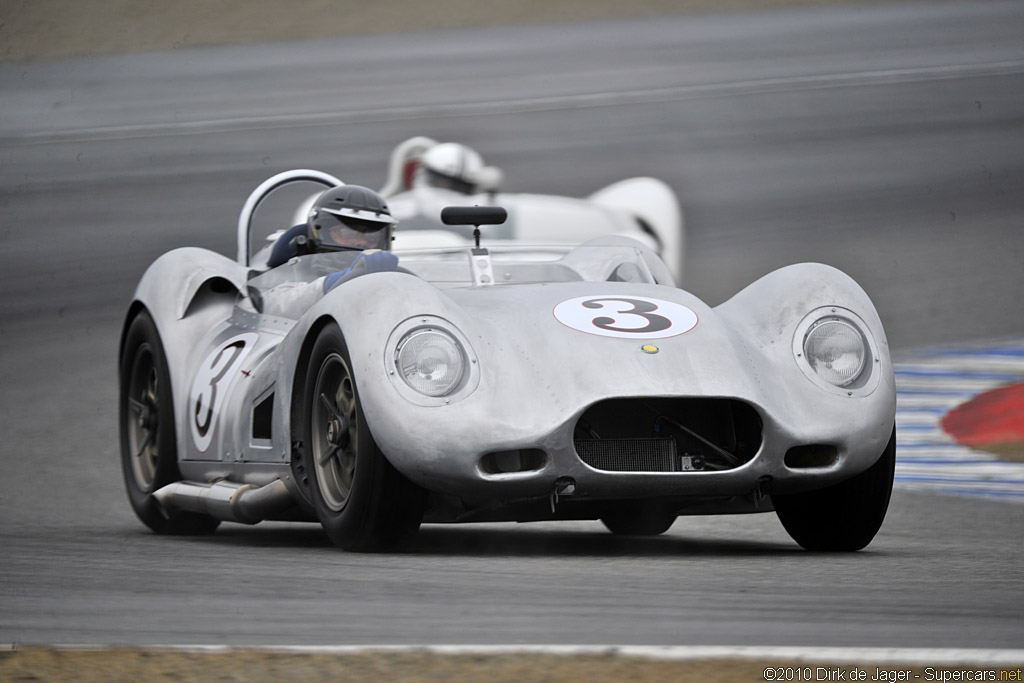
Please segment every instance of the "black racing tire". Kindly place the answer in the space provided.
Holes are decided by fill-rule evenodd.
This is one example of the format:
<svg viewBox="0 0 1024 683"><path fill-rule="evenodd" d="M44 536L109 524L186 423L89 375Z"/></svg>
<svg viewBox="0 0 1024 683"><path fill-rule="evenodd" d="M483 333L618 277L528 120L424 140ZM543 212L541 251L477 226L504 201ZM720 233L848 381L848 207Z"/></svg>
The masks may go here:
<svg viewBox="0 0 1024 683"><path fill-rule="evenodd" d="M318 517L327 535L335 545L347 551L364 552L397 551L404 549L413 539L422 521L426 500L426 491L411 482L393 467L378 447L370 431L360 402L348 349L341 332L336 325L330 324L322 330L312 348L304 386L303 421L303 455L309 476L311 497Z"/></svg>
<svg viewBox="0 0 1024 683"><path fill-rule="evenodd" d="M851 552L863 549L871 542L883 523L891 495L894 476L896 447L894 429L888 444L876 463L860 474L842 482L822 489L796 494L771 496L778 516L789 535L805 549L814 551Z"/></svg>
<svg viewBox="0 0 1024 683"><path fill-rule="evenodd" d="M608 513L601 517L601 521L609 531L617 535L628 536L654 536L662 534L668 530L677 519L677 514L638 501L637 503L626 503L614 511Z"/></svg>
<svg viewBox="0 0 1024 683"><path fill-rule="evenodd" d="M214 532L220 521L207 515L187 511L165 512L152 494L163 486L181 480L177 462L177 451L173 397L167 360L158 331L149 313L144 308L131 320L125 335L119 367L119 427L122 469L131 506L140 520L156 533L178 535L201 535Z"/></svg>

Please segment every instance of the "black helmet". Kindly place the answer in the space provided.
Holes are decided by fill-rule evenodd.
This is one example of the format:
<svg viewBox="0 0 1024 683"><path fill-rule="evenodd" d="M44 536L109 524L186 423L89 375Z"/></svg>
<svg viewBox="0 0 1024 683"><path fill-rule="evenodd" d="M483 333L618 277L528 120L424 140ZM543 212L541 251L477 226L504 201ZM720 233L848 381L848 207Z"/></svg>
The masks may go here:
<svg viewBox="0 0 1024 683"><path fill-rule="evenodd" d="M358 185L341 185L324 192L317 198L310 210L307 222L308 237L317 251L381 249L389 249L394 225L398 222L391 215L384 199L374 191Z"/></svg>

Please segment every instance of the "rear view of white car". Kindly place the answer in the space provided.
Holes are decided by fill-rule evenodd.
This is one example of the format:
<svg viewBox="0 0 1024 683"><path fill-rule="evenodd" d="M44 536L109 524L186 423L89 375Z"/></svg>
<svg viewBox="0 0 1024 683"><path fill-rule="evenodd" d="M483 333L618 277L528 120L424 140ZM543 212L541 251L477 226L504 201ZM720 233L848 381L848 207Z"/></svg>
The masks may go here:
<svg viewBox="0 0 1024 683"><path fill-rule="evenodd" d="M505 176L500 169L485 165L477 151L459 143L443 142L420 136L411 138L397 145L390 156L387 179L381 192L388 200L393 213L403 224L403 231L396 235L395 248L402 249L436 246L441 239L454 244L468 242L468 232L443 226L437 217L445 206L498 205L508 210L508 220L489 233L492 245L507 241L527 244L578 244L594 238L617 235L632 237L654 249L668 265L678 284L682 279L684 236L684 218L676 194L667 184L655 178L641 177L622 180L582 198L536 193L510 193L500 190Z"/></svg>

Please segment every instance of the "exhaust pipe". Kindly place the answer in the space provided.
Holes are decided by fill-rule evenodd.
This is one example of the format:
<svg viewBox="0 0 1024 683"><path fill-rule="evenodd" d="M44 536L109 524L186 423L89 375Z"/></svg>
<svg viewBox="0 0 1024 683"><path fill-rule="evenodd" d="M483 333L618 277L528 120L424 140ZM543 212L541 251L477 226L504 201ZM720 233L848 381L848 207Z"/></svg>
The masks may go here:
<svg viewBox="0 0 1024 683"><path fill-rule="evenodd" d="M249 524L255 524L284 512L294 505L295 501L284 481L278 479L266 485L241 484L222 480L211 484L184 481L174 482L159 489L152 494L165 512L188 511L206 514L220 520Z"/></svg>

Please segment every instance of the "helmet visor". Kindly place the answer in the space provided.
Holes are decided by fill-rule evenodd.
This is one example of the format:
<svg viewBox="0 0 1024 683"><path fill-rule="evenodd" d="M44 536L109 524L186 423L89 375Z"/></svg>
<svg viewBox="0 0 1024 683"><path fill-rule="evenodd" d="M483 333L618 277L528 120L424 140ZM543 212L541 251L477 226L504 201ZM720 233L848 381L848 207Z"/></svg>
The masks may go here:
<svg viewBox="0 0 1024 683"><path fill-rule="evenodd" d="M463 194L471 195L477 193L477 185L476 183L466 179L443 174L426 167L426 175L427 183L433 187L450 190Z"/></svg>
<svg viewBox="0 0 1024 683"><path fill-rule="evenodd" d="M312 222L313 236L322 249L344 249L359 250L376 249L387 250L390 246L391 223L373 221L337 216L321 210Z"/></svg>

